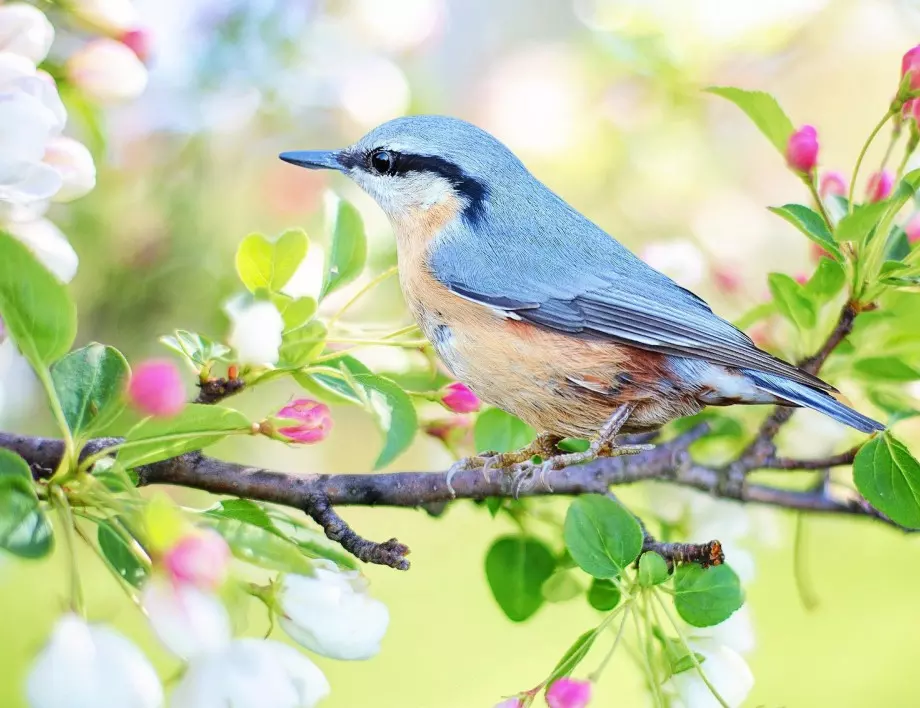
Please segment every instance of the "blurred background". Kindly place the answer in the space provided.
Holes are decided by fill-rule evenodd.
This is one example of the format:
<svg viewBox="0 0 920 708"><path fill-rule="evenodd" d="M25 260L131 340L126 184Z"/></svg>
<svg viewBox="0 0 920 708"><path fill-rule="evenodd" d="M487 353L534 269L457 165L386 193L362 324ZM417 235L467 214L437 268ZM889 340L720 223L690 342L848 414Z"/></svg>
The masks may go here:
<svg viewBox="0 0 920 708"><path fill-rule="evenodd" d="M85 198L50 212L81 258L73 285L81 317L78 344L94 340L116 344L132 359L167 354L155 338L178 327L222 337L229 327L221 306L238 289L232 255L244 235L303 225L311 236L311 256L292 287L299 295L318 291L323 243L322 194L331 187L360 207L371 239L370 275L395 263L395 243L382 213L344 177L296 169L277 160L281 150L342 147L386 119L409 113L445 113L473 121L506 142L541 180L643 257L710 300L717 312L732 319L767 298L767 272L810 273L815 265L806 240L764 207L807 198L773 149L735 107L699 90L707 85L732 85L774 93L796 124L812 123L821 135L821 164L850 174L857 152L896 90L901 56L920 37L920 3L907 0L502 0L136 0L143 24L150 30L149 85L142 97L104 112L101 126L72 108L70 130L92 147L99 171L97 188ZM513 526L464 501L436 520L421 511L346 509L342 513L361 533L377 540L396 536L413 549L410 573L368 567L374 593L391 608L391 628L379 657L354 665L318 660L334 688L324 706L408 706L458 708L487 705L541 681L576 636L599 620L587 603L546 604L529 622L514 626L500 613L484 580L483 559L490 542ZM815 518L807 520L799 555L818 605L806 610L793 573L794 516L756 513L744 548L753 558L746 576L754 638L747 657L756 678L750 706L915 706L917 687L917 541L868 522ZM4 607L0 706L20 707L22 676L66 600L63 560L35 565L6 561L0 569L0 606ZM379 441L372 423L360 410L336 409L336 428L326 444L292 451L259 440L217 448L215 454L290 471L352 472L369 470ZM103 568L87 554L89 615L122 628L157 660L163 677L177 669ZM5 371L0 388L0 423L7 429L53 433L43 410L30 408L29 378ZM596 705L647 706L641 675L624 652L600 681ZM813 457L840 447L842 431L815 416L797 415L784 438L789 450ZM392 279L349 317L382 328L409 323L396 281ZM453 459L436 439L423 437L392 469L444 470ZM412 352L369 349L358 356L380 371L402 376L421 363ZM295 392L285 383L235 401L243 410L266 411ZM776 323L756 334L789 358L809 347ZM655 504L643 489L630 489L622 497L640 512ZM252 613L246 632L265 633L265 614ZM210 503L200 495L182 491L176 496L191 506ZM328 299L333 311L354 289ZM900 435L909 445L919 438L909 427ZM713 507L712 528L717 532L721 507Z"/></svg>

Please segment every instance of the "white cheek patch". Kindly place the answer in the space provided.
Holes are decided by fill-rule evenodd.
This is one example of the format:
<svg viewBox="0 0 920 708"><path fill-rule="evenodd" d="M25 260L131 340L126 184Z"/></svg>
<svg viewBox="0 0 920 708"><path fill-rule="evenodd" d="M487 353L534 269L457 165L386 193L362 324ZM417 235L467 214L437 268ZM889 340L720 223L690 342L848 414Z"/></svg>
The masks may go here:
<svg viewBox="0 0 920 708"><path fill-rule="evenodd" d="M433 174L422 172L406 175L388 176L372 175L357 169L350 171L351 178L378 203L385 213L392 217L409 215L420 209L426 211L442 203L455 194L453 187L445 178Z"/></svg>

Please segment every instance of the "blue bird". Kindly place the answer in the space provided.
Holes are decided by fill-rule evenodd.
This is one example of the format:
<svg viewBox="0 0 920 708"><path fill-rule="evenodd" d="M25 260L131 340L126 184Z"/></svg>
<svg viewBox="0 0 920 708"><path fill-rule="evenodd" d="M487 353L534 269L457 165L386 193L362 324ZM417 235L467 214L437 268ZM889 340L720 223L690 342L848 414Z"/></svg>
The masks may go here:
<svg viewBox="0 0 920 708"><path fill-rule="evenodd" d="M885 427L836 400L832 385L758 348L748 336L714 313L705 301L646 264L536 179L510 150L490 134L462 120L437 115L397 118L376 128L352 146L340 150L284 152L280 159L306 168L339 170L360 185L386 213L396 234L401 286L417 323L453 375L484 400L523 419L541 433L533 444L518 452L467 461L466 465L520 465L539 453L555 468L605 455L634 453L642 446L617 446L616 433L652 431L676 418L697 413L705 406L772 404L812 408L867 434ZM562 454L555 446L565 436L592 440L587 452Z"/></svg>

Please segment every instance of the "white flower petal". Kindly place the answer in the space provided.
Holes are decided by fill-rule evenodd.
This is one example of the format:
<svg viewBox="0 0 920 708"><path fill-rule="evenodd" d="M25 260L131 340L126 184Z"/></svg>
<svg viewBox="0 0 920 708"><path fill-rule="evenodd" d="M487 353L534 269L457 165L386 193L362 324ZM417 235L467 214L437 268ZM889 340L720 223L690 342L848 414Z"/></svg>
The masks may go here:
<svg viewBox="0 0 920 708"><path fill-rule="evenodd" d="M30 708L157 708L163 705L163 691L159 680L152 666L140 650L124 636L105 626L87 624L82 618L69 613L59 620L48 643L36 659L29 673L26 690Z"/></svg>
<svg viewBox="0 0 920 708"><path fill-rule="evenodd" d="M222 603L216 596L202 591L190 585L174 584L163 578L156 577L150 579L143 588L141 603L148 615L153 629L163 644L173 653L182 658L186 659L217 651L227 645L231 637L230 618Z"/></svg>
<svg viewBox="0 0 920 708"><path fill-rule="evenodd" d="M61 189L54 196L54 201L63 202L70 201L85 195L95 187L96 179L96 169L91 153L82 143L67 137L57 137L47 144L44 159L44 163L54 168L59 174L63 182Z"/></svg>
<svg viewBox="0 0 920 708"><path fill-rule="evenodd" d="M49 270L63 282L69 282L76 273L79 261L77 255L61 231L51 222L46 219L40 219L29 222L14 222L6 225L7 231L24 243Z"/></svg>
<svg viewBox="0 0 920 708"><path fill-rule="evenodd" d="M715 688L726 703L734 708L742 704L753 687L754 677L744 659L737 653L713 640L689 641L691 649L705 657L702 668L708 680ZM671 704L677 708L720 708L720 704L706 685L695 668L670 677L664 684L665 690L675 698Z"/></svg>
<svg viewBox="0 0 920 708"><path fill-rule="evenodd" d="M287 574L283 580L279 601L283 613L279 618L280 624L293 639L306 648L327 657L344 660L360 660L370 658L380 651L380 643L388 627L389 615L386 606L366 593L366 583L358 573L318 568L314 577Z"/></svg>
<svg viewBox="0 0 920 708"><path fill-rule="evenodd" d="M171 696L171 708L261 708L266 705L275 708L311 708L330 692L330 687L324 675L309 659L290 647L271 640L239 639L231 642L219 651L194 658L189 664L188 669Z"/></svg>
<svg viewBox="0 0 920 708"><path fill-rule="evenodd" d="M21 56L36 64L44 60L54 39L54 28L44 14L33 6L18 2L0 6L0 51L10 52Z"/></svg>
<svg viewBox="0 0 920 708"><path fill-rule="evenodd" d="M271 302L259 301L243 307L228 306L228 313L232 320L232 327L228 342L236 351L239 363L260 365L275 364L278 360L284 326L282 316Z"/></svg>
<svg viewBox="0 0 920 708"><path fill-rule="evenodd" d="M68 8L78 19L94 28L102 31L113 36L117 36L137 26L139 21L138 12L131 0L69 0Z"/></svg>
<svg viewBox="0 0 920 708"><path fill-rule="evenodd" d="M708 638L740 654L747 654L755 649L756 641L753 623L748 603L746 603L723 622L714 626L701 628L686 625L685 634L694 639Z"/></svg>
<svg viewBox="0 0 920 708"><path fill-rule="evenodd" d="M79 88L94 100L105 103L113 103L131 100L140 95L146 87L148 78L146 67L132 50L122 43L109 38L100 38L91 41L82 48L69 57L65 67L69 79Z"/></svg>

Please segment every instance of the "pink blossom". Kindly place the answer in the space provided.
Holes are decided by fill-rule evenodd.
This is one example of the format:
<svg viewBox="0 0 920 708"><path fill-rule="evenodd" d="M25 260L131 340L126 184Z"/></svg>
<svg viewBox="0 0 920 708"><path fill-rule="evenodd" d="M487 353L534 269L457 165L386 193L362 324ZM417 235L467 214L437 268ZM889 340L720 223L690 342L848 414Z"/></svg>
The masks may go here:
<svg viewBox="0 0 920 708"><path fill-rule="evenodd" d="M481 406L481 401L465 384L458 382L454 382L442 388L441 397L441 401L444 406L450 410L457 413L469 413L477 411Z"/></svg>
<svg viewBox="0 0 920 708"><path fill-rule="evenodd" d="M786 156L788 166L801 174L811 174L817 162L819 146L816 129L812 126L806 125L793 132L787 143Z"/></svg>
<svg viewBox="0 0 920 708"><path fill-rule="evenodd" d="M902 118L906 121L913 120L920 123L920 99L911 99L906 101L902 107Z"/></svg>
<svg viewBox="0 0 920 708"><path fill-rule="evenodd" d="M142 62L146 63L150 57L152 40L151 34L148 30L141 28L137 28L126 31L119 37L119 41L131 49Z"/></svg>
<svg viewBox="0 0 920 708"><path fill-rule="evenodd" d="M805 285L809 279L808 275L800 272L794 276L794 280L801 285Z"/></svg>
<svg viewBox="0 0 920 708"><path fill-rule="evenodd" d="M436 438L445 442L449 442L456 437L460 437L468 431L471 426L471 422L469 418L465 416L460 415L449 418L436 420L429 423L425 426L424 431L427 435Z"/></svg>
<svg viewBox="0 0 920 708"><path fill-rule="evenodd" d="M584 708L590 701L592 688L591 682L564 677L554 682L546 692L546 701L549 708Z"/></svg>
<svg viewBox="0 0 920 708"><path fill-rule="evenodd" d="M903 55L901 67L901 74L902 78L909 72L911 72L910 89L915 90L920 89L920 44L909 50Z"/></svg>
<svg viewBox="0 0 920 708"><path fill-rule="evenodd" d="M275 417L297 423L295 425L279 428L277 432L294 442L308 444L320 442L329 436L333 421L330 410L327 405L308 399L297 399L278 411Z"/></svg>
<svg viewBox="0 0 920 708"><path fill-rule="evenodd" d="M204 529L184 536L163 555L163 565L174 581L193 585L204 590L215 590L221 586L226 578L231 556L229 546L221 535L212 529Z"/></svg>
<svg viewBox="0 0 920 708"><path fill-rule="evenodd" d="M186 403L186 394L181 376L176 366L168 360L147 360L136 367L128 385L128 398L136 408L148 415L162 417L174 416L182 410Z"/></svg>
<svg viewBox="0 0 920 708"><path fill-rule="evenodd" d="M914 244L920 242L920 215L915 215L905 224L904 229L909 243ZM2 322L0 322L0 339L2 339Z"/></svg>
<svg viewBox="0 0 920 708"><path fill-rule="evenodd" d="M867 197L870 202L878 202L888 198L891 193L893 186L893 177L889 171L882 171L875 173L871 176L867 185Z"/></svg>
<svg viewBox="0 0 920 708"><path fill-rule="evenodd" d="M825 198L831 195L840 196L846 196L848 189L846 178L840 172L834 171L826 171L821 175L818 192L821 197Z"/></svg>
<svg viewBox="0 0 920 708"><path fill-rule="evenodd" d="M716 286L722 293L731 294L736 292L741 288L742 280L736 269L727 267L716 267L712 273Z"/></svg>

